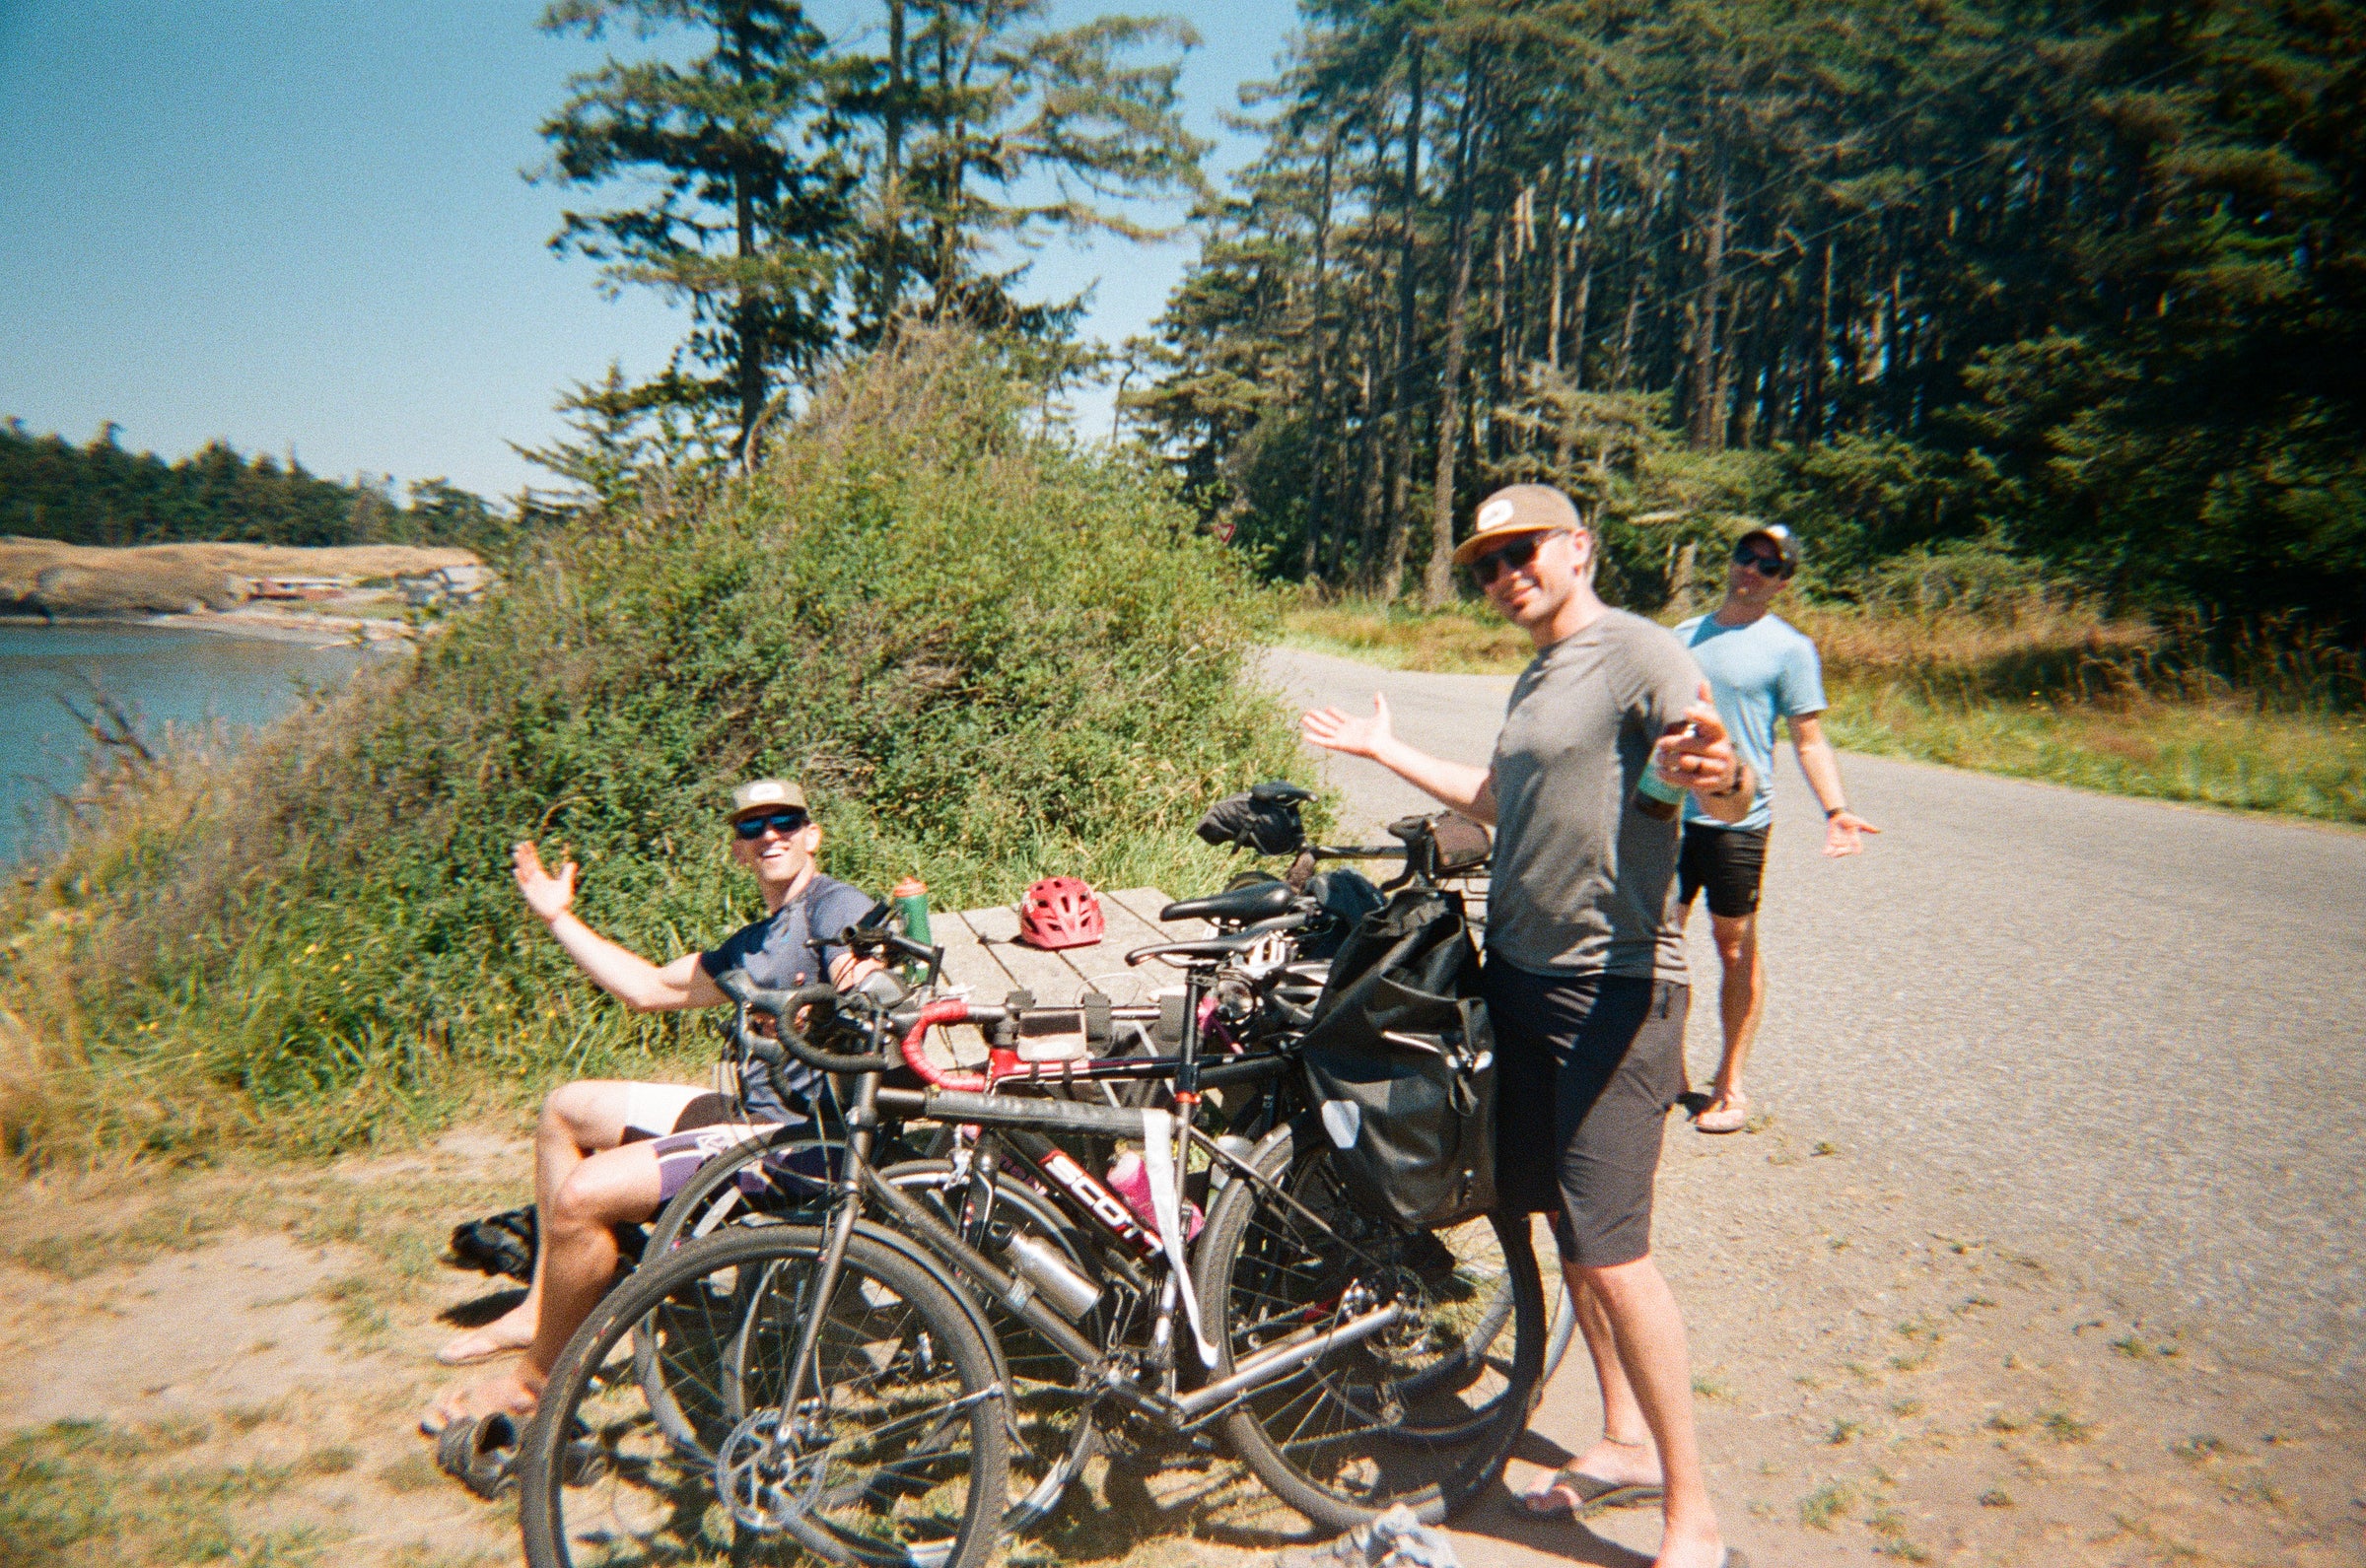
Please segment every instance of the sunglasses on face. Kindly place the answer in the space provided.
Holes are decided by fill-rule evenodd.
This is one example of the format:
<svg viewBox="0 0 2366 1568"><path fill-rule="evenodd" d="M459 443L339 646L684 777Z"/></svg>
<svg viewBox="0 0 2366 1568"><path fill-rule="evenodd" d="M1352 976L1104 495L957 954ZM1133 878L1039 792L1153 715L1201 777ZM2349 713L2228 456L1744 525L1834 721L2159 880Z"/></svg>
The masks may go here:
<svg viewBox="0 0 2366 1568"><path fill-rule="evenodd" d="M1773 579L1787 579L1793 571L1778 555L1763 554L1745 544L1734 549L1733 559L1736 564L1750 568L1763 576Z"/></svg>
<svg viewBox="0 0 2366 1568"><path fill-rule="evenodd" d="M1473 559L1469 569L1477 584L1484 588L1491 585L1500 572L1525 569L1532 564L1544 540L1553 536L1549 533L1528 533Z"/></svg>
<svg viewBox="0 0 2366 1568"><path fill-rule="evenodd" d="M803 811L788 810L763 816L744 818L734 822L731 827L739 840L750 842L757 841L768 829L776 831L785 837L794 835L808 826L810 819Z"/></svg>

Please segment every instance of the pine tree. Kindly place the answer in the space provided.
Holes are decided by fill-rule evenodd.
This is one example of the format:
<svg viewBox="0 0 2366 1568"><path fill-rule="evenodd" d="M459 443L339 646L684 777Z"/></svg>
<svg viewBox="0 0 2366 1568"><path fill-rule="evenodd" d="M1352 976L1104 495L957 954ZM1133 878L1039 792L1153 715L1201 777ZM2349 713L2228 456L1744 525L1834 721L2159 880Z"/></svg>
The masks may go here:
<svg viewBox="0 0 2366 1568"><path fill-rule="evenodd" d="M554 0L541 19L545 31L598 36L622 27L644 40L681 27L705 42L705 51L680 66L666 59L615 60L571 80L569 100L541 128L552 157L537 176L580 189L638 179L655 187L638 205L567 213L550 248L597 260L607 287L651 286L689 305L693 321L688 350L710 376L674 376L672 388L695 401L731 410L741 459L781 382L807 376L836 340L839 281L854 239L853 173L842 152L832 102L847 86L844 71L827 57L824 37L792 0Z"/></svg>

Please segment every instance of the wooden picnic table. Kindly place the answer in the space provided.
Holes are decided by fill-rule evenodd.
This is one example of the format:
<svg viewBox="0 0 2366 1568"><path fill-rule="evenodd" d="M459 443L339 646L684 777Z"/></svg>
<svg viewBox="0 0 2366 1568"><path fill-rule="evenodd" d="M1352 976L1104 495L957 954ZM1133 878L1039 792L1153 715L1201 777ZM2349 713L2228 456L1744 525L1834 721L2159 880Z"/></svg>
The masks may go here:
<svg viewBox="0 0 2366 1568"><path fill-rule="evenodd" d="M1135 969L1125 964L1125 952L1156 942L1194 940L1210 935L1214 928L1203 920L1160 921L1159 913L1175 900L1159 888L1142 887L1099 892L1105 934L1097 944L1046 952L1018 942L1018 915L1011 905L960 912L931 911L932 940L943 948L942 983L946 988L966 988L971 1000L999 1005L1013 989L1031 991L1038 1006L1070 1005L1087 991L1097 991L1119 1005L1150 1002L1158 989L1181 985L1182 971L1154 960ZM946 1066L973 1066L986 1058L987 1043L976 1026L933 1031L931 1054ZM1464 892L1474 920L1484 922L1487 885L1483 877L1449 881Z"/></svg>
<svg viewBox="0 0 2366 1568"><path fill-rule="evenodd" d="M1152 943L1203 938L1214 929L1205 921L1160 922L1158 914L1174 900L1159 888L1142 887L1099 892L1105 934L1099 943L1056 951L1041 951L1018 941L1018 917L1014 906L1000 906L961 912L931 911L931 939L943 948L942 984L947 988L966 988L971 1000L999 1005L1013 989L1031 991L1040 1006L1066 1005L1094 990L1121 1004L1148 1003L1158 988L1181 984L1181 971L1154 961L1135 970L1124 963L1126 951ZM973 1025L939 1031L932 1043L940 1058L949 1046L949 1064L968 1065L984 1060L987 1042Z"/></svg>

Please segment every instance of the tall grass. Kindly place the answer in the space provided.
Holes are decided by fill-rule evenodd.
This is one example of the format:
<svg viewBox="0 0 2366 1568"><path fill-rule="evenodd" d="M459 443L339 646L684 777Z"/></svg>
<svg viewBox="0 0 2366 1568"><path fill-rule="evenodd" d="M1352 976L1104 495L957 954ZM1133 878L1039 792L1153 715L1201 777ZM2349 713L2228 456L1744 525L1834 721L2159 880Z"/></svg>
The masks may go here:
<svg viewBox="0 0 2366 1568"><path fill-rule="evenodd" d="M1889 595L1874 609L1784 600L1779 612L1817 641L1831 697L1827 728L1840 746L2131 794L2287 813L2340 822L2366 822L2366 660L2355 650L2296 628L2271 626L2231 633L2104 618L2042 587L2010 586L1985 593ZM1427 613L1403 605L1291 596L1284 598L1285 634L1292 644L1405 668L1508 673L1523 667L1532 650L1525 637L1479 604Z"/></svg>
<svg viewBox="0 0 2366 1568"><path fill-rule="evenodd" d="M712 1049L681 1018L634 1018L590 989L522 909L507 871L510 843L533 837L584 864L579 914L628 946L661 957L711 944L756 912L753 886L728 862L720 812L731 784L759 773L801 778L825 829L825 868L874 891L915 870L949 907L1009 899L1039 873L1197 887L1219 867L1187 831L1206 799L1282 769L1292 744L1271 704L1239 682L1244 655L1271 627L1269 606L1152 474L1027 434L1028 392L974 344L927 337L854 369L783 436L761 473L709 498L654 488L641 511L587 520L512 567L508 590L396 668L314 705L242 756L170 756L112 783L110 806L13 907L0 974L0 1120L20 1153L117 1147L197 1156L234 1139L325 1150L446 1117L471 1098L526 1095L564 1076L624 1070Z"/></svg>

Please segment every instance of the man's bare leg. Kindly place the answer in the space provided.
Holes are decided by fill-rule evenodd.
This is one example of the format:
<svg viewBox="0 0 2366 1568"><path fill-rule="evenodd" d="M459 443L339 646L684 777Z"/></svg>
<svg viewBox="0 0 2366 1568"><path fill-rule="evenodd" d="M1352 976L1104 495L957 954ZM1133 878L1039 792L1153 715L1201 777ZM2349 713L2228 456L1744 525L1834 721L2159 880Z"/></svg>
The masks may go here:
<svg viewBox="0 0 2366 1568"><path fill-rule="evenodd" d="M1592 1337L1598 1329L1608 1328L1617 1387L1638 1411L1656 1453L1658 1476L1663 1485L1664 1534L1653 1568L1718 1568L1725 1554L1720 1530L1708 1499L1693 1420L1689 1357L1681 1313L1654 1260L1647 1256L1630 1262L1606 1267L1571 1268L1572 1284L1580 1276L1595 1304L1599 1318L1590 1324L1581 1305L1579 1318L1600 1374L1605 1358ZM1609 1464L1622 1449L1597 1445L1585 1458ZM1616 1433L1608 1418L1613 1405L1612 1382L1605 1378L1606 1432Z"/></svg>
<svg viewBox="0 0 2366 1568"><path fill-rule="evenodd" d="M547 1229L550 1200L588 1157L622 1143L630 1085L622 1080L582 1080L561 1086L545 1098L538 1117L534 1152L534 1193L539 1225ZM503 1352L523 1349L533 1341L545 1286L545 1263L550 1252L546 1243L538 1247L532 1278L522 1301L499 1319L454 1337L439 1350L437 1359L449 1365L463 1364Z"/></svg>
<svg viewBox="0 0 2366 1568"><path fill-rule="evenodd" d="M1695 1120L1704 1131L1739 1131L1747 1120L1749 1101L1740 1080L1763 1015L1766 989L1758 939L1756 915L1737 917L1711 915L1710 920L1721 966L1719 1004L1723 1041L1721 1060L1711 1090L1711 1099Z"/></svg>
<svg viewBox="0 0 2366 1568"><path fill-rule="evenodd" d="M1601 1394L1604 1421L1603 1437L1572 1460L1568 1467L1586 1476L1623 1485L1658 1485L1662 1477L1657 1449L1619 1355L1615 1331L1601 1300L1589 1283L1585 1271L1566 1261L1563 1265L1580 1331L1593 1364ZM1548 1483L1529 1495L1541 1501L1568 1488ZM1563 1501L1573 1510L1584 1501L1570 1492Z"/></svg>
<svg viewBox="0 0 2366 1568"><path fill-rule="evenodd" d="M431 1432L465 1416L530 1412L557 1358L614 1281L618 1259L614 1226L648 1220L660 1206L662 1177L653 1144L640 1142L599 1152L580 1161L543 1207L541 1222L540 1315L523 1358L474 1385L446 1394L421 1424Z"/></svg>

